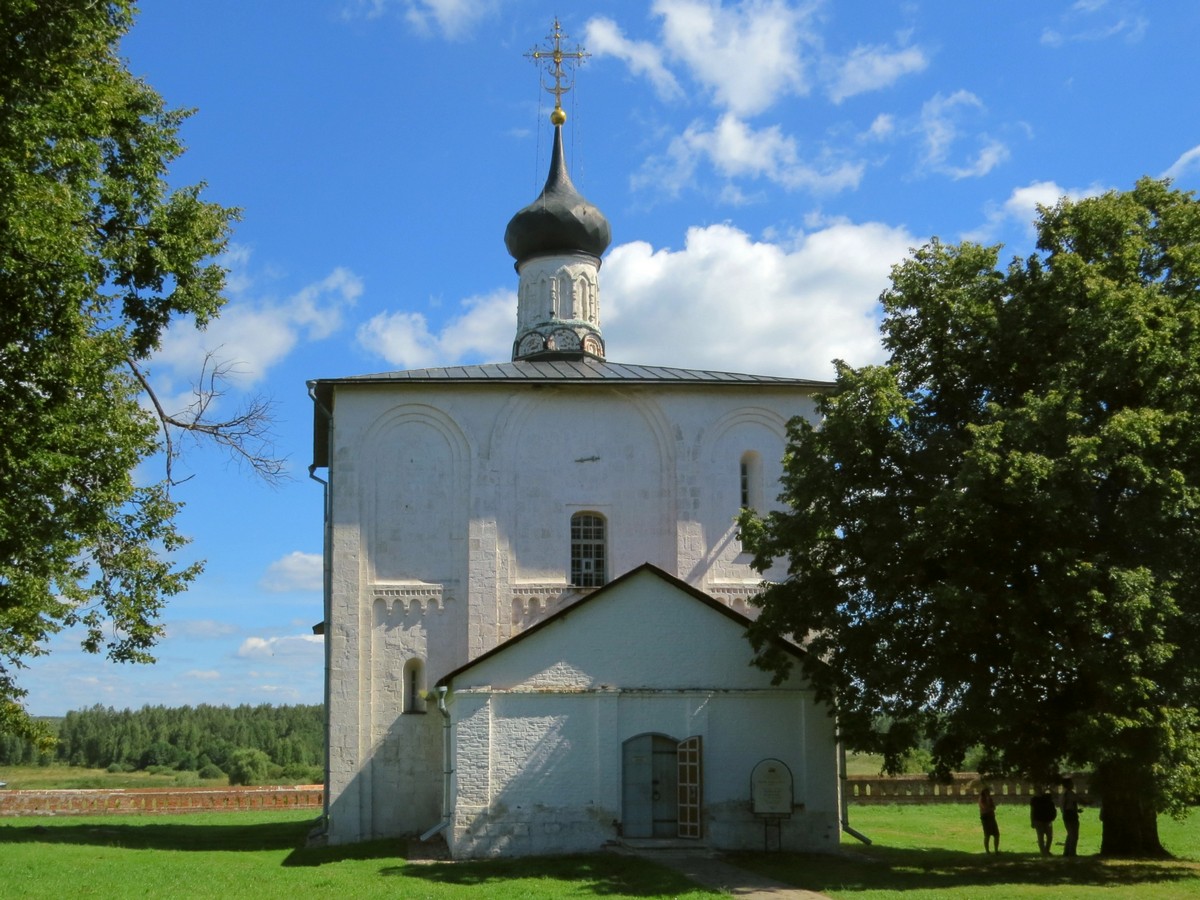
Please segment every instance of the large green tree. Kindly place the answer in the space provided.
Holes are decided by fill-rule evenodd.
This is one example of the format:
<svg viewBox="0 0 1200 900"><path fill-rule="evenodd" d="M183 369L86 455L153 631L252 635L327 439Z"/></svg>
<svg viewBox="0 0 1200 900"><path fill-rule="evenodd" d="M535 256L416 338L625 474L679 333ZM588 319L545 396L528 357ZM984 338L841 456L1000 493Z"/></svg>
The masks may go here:
<svg viewBox="0 0 1200 900"><path fill-rule="evenodd" d="M246 415L225 424L204 419L214 385L198 389L196 407L174 418L154 400L147 364L168 325L202 326L219 312L225 272L212 259L224 248L236 211L200 199L200 186L172 190L167 181L168 165L183 151L177 131L187 112L168 110L159 94L127 71L117 44L133 23L133 0L0 0L0 428L0 731L32 734L15 673L27 658L45 652L49 638L66 626L83 626L83 647L121 661L147 661L161 627L156 619L165 599L185 588L199 568L175 561L184 540L172 523L178 507L169 493L169 470L160 483L139 483L133 470L154 453L172 454L171 435L181 427L236 444L246 438ZM262 425L260 405L249 410L250 432Z"/></svg>
<svg viewBox="0 0 1200 900"><path fill-rule="evenodd" d="M788 663L770 641L780 633L800 637L812 650L807 674L836 709L841 731L850 745L884 753L890 765L917 742L932 741L935 766L943 773L960 766L967 748L982 744L986 769L1048 780L1064 770L1089 769L1103 802L1103 854L1159 854L1156 813L1181 810L1200 790L1200 255L1200 202L1166 183L1146 179L1127 192L1061 203L1039 213L1037 253L998 269L999 248L931 242L893 269L891 288L883 293L885 364L856 369L839 363L836 385L820 404L821 422L792 421L782 495L788 509L760 519L744 515L741 529L761 571L775 559L787 559L788 577L764 588L751 637L762 665L782 671Z"/></svg>

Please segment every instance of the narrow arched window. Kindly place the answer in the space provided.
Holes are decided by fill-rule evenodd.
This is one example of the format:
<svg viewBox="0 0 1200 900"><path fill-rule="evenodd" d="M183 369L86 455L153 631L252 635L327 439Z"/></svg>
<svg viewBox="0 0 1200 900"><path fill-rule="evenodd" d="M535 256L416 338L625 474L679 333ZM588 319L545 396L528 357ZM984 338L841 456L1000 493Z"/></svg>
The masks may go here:
<svg viewBox="0 0 1200 900"><path fill-rule="evenodd" d="M425 713L424 686L424 667L421 659L413 658L406 662L403 670L404 692L404 713Z"/></svg>
<svg viewBox="0 0 1200 900"><path fill-rule="evenodd" d="M606 582L606 523L603 517L595 513L577 513L571 517L570 529L571 545L571 584L578 587L600 587Z"/></svg>
<svg viewBox="0 0 1200 900"><path fill-rule="evenodd" d="M763 512L763 483L761 456L755 451L746 451L742 456L740 462L740 508L753 510L757 512Z"/></svg>

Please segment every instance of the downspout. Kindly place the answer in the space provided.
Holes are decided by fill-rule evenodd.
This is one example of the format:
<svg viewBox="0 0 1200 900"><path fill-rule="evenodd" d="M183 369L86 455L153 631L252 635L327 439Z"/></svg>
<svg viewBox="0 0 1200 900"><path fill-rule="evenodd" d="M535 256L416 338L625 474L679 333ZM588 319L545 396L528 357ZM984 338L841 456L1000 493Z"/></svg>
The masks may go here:
<svg viewBox="0 0 1200 900"><path fill-rule="evenodd" d="M868 845L872 844L871 839L855 829L849 824L848 813L848 779L846 763L846 753L844 743L838 740L839 796L840 814L842 831Z"/></svg>
<svg viewBox="0 0 1200 900"><path fill-rule="evenodd" d="M323 599L323 626L324 688L323 695L325 714L324 718L325 744L324 760L325 782L322 823L327 834L330 818L330 759L331 735L330 731L331 669L331 599L332 591L331 552L331 502L329 481L318 477L315 473L317 467L314 463L308 467L309 478L322 485L323 499L323 569L322 581ZM308 382L308 394L315 407L323 413L328 421L332 424L332 413L317 399L314 382Z"/></svg>
<svg viewBox="0 0 1200 900"><path fill-rule="evenodd" d="M451 718L445 703L448 687L440 684L437 688L438 698L437 703L438 709L443 718L443 774L442 797L442 820L420 836L419 841L425 841L447 828L451 823L451 794L453 769L452 763L451 728Z"/></svg>

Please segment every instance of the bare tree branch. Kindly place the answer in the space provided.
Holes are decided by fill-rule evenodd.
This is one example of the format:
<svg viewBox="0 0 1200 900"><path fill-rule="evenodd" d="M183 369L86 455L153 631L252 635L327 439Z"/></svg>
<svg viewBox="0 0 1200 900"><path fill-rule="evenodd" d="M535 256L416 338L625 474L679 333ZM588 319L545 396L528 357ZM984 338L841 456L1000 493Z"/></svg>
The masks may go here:
<svg viewBox="0 0 1200 900"><path fill-rule="evenodd" d="M188 479L174 480L174 462L182 454L174 431L189 435L198 441L207 439L222 447L239 464L248 465L253 472L269 484L276 485L288 480L285 458L275 456L272 429L274 402L261 396L252 397L233 417L214 420L207 419L210 408L228 393L227 382L235 368L234 364L219 361L210 350L206 355L198 378L192 386L193 401L179 414L168 413L162 404L147 375L133 358L127 358L127 363L152 404L163 434L168 483L177 484Z"/></svg>

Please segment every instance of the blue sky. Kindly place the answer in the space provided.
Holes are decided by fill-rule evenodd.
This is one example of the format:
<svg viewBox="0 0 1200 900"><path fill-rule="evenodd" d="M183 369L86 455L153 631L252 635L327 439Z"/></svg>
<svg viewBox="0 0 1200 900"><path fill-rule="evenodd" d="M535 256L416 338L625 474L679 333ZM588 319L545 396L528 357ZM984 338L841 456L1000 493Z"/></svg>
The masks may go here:
<svg viewBox="0 0 1200 900"><path fill-rule="evenodd" d="M539 0L147 0L123 50L131 67L176 106L198 109L182 130L189 151L172 168L177 184L207 182L206 197L244 210L229 252L229 301L220 320L202 334L180 322L151 367L160 394L184 399L207 350L237 368L227 407L261 394L275 402L277 451L288 458L293 481L268 488L209 448L191 447L176 473L195 475L177 489L190 558L207 559L206 573L165 611L167 631L154 666L117 666L77 651L78 635L65 633L22 675L32 713L51 716L91 704L316 703L322 699L322 654L310 627L320 619L321 488L306 476L312 448L307 379L509 358L515 323L515 274L502 242L507 220L536 196L547 173L551 100L526 52L546 42L553 17L590 53L565 101L567 156L576 186L609 217L615 239L601 270L601 315L610 360L828 379L834 357L858 365L880 361L877 299L893 263L931 238L1005 243L1005 256L1029 253L1036 204L1130 187L1140 175L1171 176L1179 187L1200 189L1200 111L1197 96L1200 5L1191 0L910 0L666 0L547 5Z"/></svg>

